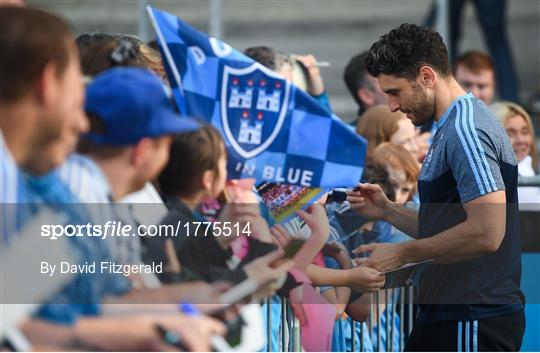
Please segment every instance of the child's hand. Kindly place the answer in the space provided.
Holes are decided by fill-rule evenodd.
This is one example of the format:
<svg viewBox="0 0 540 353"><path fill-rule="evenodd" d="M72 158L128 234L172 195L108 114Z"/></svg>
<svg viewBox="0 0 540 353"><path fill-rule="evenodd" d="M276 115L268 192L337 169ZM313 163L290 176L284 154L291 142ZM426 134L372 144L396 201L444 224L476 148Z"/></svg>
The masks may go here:
<svg viewBox="0 0 540 353"><path fill-rule="evenodd" d="M361 292L366 291L370 292L372 291L376 291L383 287L385 283L385 278L384 274L374 269L367 267L357 267L347 270L349 273L349 282L348 286L353 290Z"/></svg>
<svg viewBox="0 0 540 353"><path fill-rule="evenodd" d="M302 210L298 210L297 213L300 218L304 220L311 230L311 237L320 241L324 244L327 240L330 234L330 231L328 219L324 206L318 203L313 203L307 210L307 212Z"/></svg>
<svg viewBox="0 0 540 353"><path fill-rule="evenodd" d="M292 238L292 236L287 230L287 229L279 224L277 224L269 229L274 237L275 242L279 247L284 248Z"/></svg>
<svg viewBox="0 0 540 353"><path fill-rule="evenodd" d="M325 246L323 249L323 254L330 257L334 258L338 263L341 269L349 269L355 267L349 255L347 250L342 243L335 240L328 243L333 246Z"/></svg>
<svg viewBox="0 0 540 353"><path fill-rule="evenodd" d="M313 96L319 96L323 94L325 90L324 86L324 82L321 76L319 68L317 64L316 58L312 55L295 55L294 58L299 62L306 68L308 76L308 85L307 89L309 94Z"/></svg>
<svg viewBox="0 0 540 353"><path fill-rule="evenodd" d="M280 288L284 281L288 271L294 266L294 260L280 260L283 256L283 251L279 249L269 253L250 262L242 267L249 279L255 280L259 284L259 289L254 297L262 299L275 293L276 290Z"/></svg>

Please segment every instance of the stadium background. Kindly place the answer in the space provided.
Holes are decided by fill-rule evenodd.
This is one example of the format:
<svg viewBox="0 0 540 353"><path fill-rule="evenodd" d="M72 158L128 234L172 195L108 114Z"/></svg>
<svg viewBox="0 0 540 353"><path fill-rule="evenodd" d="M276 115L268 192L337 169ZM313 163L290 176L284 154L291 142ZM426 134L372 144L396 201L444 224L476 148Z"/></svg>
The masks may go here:
<svg viewBox="0 0 540 353"><path fill-rule="evenodd" d="M237 49L242 50L250 46L267 45L288 53L303 54L312 53L321 61L329 61L331 66L321 70L335 114L346 120L355 119L356 107L342 80L343 69L352 56L368 48L383 33L404 22L423 24L432 5L432 0L395 1L381 0L318 1L312 0L289 1L281 0L222 0L213 3L220 3L221 33L220 38ZM536 114L535 129L540 132L540 96L533 100L531 96L540 94L540 2L536 0L508 0L507 5L507 27L520 87L519 95L521 103ZM97 30L107 32L140 33L140 1L134 0L113 1L99 0L57 0L53 1L31 0L27 4L62 15L71 25L76 35ZM146 1L160 9L173 13L186 22L205 32L210 32L211 2L206 0L188 1L154 1ZM463 35L460 50L477 49L487 52L482 33L477 21L474 7L470 1L464 6ZM152 28L148 24L147 29L148 39L153 38ZM146 13L142 18L146 20Z"/></svg>

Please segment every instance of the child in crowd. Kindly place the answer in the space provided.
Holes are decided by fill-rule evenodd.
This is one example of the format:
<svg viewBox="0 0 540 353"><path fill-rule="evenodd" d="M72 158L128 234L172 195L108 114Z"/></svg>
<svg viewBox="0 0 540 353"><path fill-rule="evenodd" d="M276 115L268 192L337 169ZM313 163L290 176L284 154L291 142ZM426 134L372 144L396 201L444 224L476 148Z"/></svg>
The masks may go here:
<svg viewBox="0 0 540 353"><path fill-rule="evenodd" d="M385 169L388 173L390 182L394 190L395 202L403 204L412 201L415 195L417 180L420 169L419 164L411 153L402 146L391 143L382 143L374 150L370 160L377 166Z"/></svg>
<svg viewBox="0 0 540 353"><path fill-rule="evenodd" d="M174 225L180 223L193 225L192 229L184 227L180 230L181 234L172 240L155 238L147 242L148 256L154 261L159 258L172 268L171 263L179 262L182 274L210 281L227 280L237 284L247 277L263 282L284 276L291 264L283 265L275 269L269 266L250 264L255 258L271 253L277 249L265 220L260 216L258 204L252 191L239 188L229 188L231 202L223 205L216 223L211 229L213 235L224 222L231 222L231 228L221 230L231 232L230 236L204 236L205 227L201 227L196 230L194 222L206 221L194 212L203 201L220 196L225 189L227 173L226 168L226 152L224 143L219 133L214 127L204 124L200 130L174 136L170 151L170 159L158 178L159 188L170 212L162 223ZM231 260L233 253L231 243L246 235L249 243L249 252L238 264ZM174 253L163 252L170 242L174 243ZM235 218L235 212L241 208L244 213L243 218Z"/></svg>

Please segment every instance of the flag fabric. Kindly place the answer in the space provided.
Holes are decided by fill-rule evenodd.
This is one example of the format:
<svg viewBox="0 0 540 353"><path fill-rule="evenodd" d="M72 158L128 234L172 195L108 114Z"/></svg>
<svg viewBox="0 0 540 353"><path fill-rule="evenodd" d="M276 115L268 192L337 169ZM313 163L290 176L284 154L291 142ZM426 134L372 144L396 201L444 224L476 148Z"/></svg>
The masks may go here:
<svg viewBox="0 0 540 353"><path fill-rule="evenodd" d="M149 15L156 32L165 67L177 105L183 114L205 120L218 128L224 138L228 154L228 175L229 179L255 178L258 184L264 181L293 184L308 187L328 188L355 185L360 179L363 169L367 145L365 140L357 135L338 118L313 98L276 73L270 70L228 45L195 29L171 14L148 7Z"/></svg>

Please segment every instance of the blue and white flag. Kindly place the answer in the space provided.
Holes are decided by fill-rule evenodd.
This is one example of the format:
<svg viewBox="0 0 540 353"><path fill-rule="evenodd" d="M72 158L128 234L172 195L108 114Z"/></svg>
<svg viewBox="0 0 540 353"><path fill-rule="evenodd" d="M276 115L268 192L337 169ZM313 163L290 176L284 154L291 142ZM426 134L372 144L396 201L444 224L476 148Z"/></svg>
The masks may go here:
<svg viewBox="0 0 540 353"><path fill-rule="evenodd" d="M218 128L224 137L228 153L228 175L230 179L255 178L258 183L265 181L292 184L309 187L327 188L354 185L359 181L363 170L366 151L366 142L347 127L343 122L310 96L276 73L270 70L226 44L193 28L172 15L149 7L149 15L156 31L166 70L179 108L183 114L204 119Z"/></svg>

